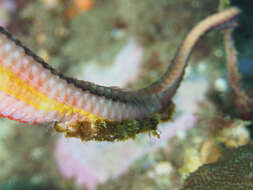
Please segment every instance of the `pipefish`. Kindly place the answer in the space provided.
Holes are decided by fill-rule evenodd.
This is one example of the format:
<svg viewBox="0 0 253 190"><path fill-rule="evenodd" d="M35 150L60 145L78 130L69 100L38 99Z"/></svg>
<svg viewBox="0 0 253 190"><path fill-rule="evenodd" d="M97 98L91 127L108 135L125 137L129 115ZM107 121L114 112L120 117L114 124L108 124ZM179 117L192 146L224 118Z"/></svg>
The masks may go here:
<svg viewBox="0 0 253 190"><path fill-rule="evenodd" d="M53 122L55 127L58 132L65 132L67 136L80 138L85 141L90 140L107 141L122 140L135 137L137 133L146 132L152 132L156 134L157 125L159 121L171 118L174 109L174 105L172 99L184 76L184 71L192 51L194 47L200 38L209 31L217 28L230 27L241 11L236 7L232 7L220 12L212 15L204 19L191 30L186 36L177 51L167 70L159 80L144 88L131 91L119 88L101 86L87 81L83 81L68 77L58 72L25 46L2 27L0 27L0 114L4 117L22 122L31 124Z"/></svg>

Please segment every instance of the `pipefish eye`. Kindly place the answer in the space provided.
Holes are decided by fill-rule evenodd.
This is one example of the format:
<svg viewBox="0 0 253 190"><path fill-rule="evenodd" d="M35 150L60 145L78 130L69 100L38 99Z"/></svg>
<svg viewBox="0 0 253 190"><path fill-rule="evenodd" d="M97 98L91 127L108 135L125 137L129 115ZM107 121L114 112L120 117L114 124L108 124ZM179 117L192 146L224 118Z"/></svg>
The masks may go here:
<svg viewBox="0 0 253 190"><path fill-rule="evenodd" d="M90 140L107 141L122 140L135 137L138 133L149 132L158 136L157 130L157 126L160 121L164 119L170 119L174 111L174 106L172 99L183 78L184 71L193 48L202 36L213 29L218 28L231 21L232 22L240 13L239 9L234 6L221 12L211 15L199 23L190 31L181 44L177 52L167 70L159 80L144 88L131 91L113 87L106 87L97 85L87 81L81 81L74 78L67 77L57 71L20 42L16 39L2 27L0 28L0 104L7 106L0 106L0 114L5 117L22 122L34 124L39 123L55 122L55 127L57 131L66 133L66 136L76 137L86 141Z"/></svg>

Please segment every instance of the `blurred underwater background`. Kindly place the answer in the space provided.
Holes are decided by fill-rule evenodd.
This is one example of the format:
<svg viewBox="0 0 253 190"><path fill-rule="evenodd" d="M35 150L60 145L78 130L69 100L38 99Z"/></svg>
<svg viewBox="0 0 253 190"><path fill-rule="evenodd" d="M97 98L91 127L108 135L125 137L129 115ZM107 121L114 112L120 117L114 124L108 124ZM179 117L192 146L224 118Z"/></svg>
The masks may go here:
<svg viewBox="0 0 253 190"><path fill-rule="evenodd" d="M23 124L0 117L0 190L127 190L173 190L222 189L226 190L244 189L253 190L253 50L253 3L249 0L134 0L0 0L0 24L52 66L66 75L108 86L117 86L134 89L143 87L158 79L162 75L187 32L202 19L224 7L232 5L240 7L242 12L233 35L237 53L240 88L229 79L222 31L214 31L205 36L193 51L184 79L174 98L176 109L173 120L159 124L160 138L147 134L141 134L134 139L118 142L81 142L80 139L68 138L54 130L53 125L33 125Z"/></svg>

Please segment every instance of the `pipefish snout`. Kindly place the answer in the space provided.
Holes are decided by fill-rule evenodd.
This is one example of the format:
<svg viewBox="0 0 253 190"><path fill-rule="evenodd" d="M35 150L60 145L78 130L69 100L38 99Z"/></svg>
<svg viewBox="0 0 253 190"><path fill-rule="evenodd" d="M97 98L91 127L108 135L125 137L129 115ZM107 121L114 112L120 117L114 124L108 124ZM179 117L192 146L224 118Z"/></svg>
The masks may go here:
<svg viewBox="0 0 253 190"><path fill-rule="evenodd" d="M126 139L132 137L141 132L156 132L157 125L164 115L168 118L172 115L174 106L171 100L180 84L184 75L184 71L193 48L199 39L210 30L224 26L232 22L239 15L240 11L237 7L232 7L221 12L212 15L208 17L195 26L188 34L183 41L167 70L161 78L149 86L135 91L127 91L123 89L100 86L90 82L79 80L65 76L54 69L0 26L0 112L1 116L22 122L33 124L38 123L55 122L55 129L60 132L65 132L67 136L78 137L84 140L106 140L110 141Z"/></svg>

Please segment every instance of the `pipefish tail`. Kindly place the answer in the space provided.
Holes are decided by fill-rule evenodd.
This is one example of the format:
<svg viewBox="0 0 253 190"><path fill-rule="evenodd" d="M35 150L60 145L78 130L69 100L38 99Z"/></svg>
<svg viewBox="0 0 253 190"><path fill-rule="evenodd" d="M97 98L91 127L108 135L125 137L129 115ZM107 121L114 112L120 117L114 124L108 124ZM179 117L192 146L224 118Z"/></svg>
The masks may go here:
<svg viewBox="0 0 253 190"><path fill-rule="evenodd" d="M1 116L22 122L33 124L40 123L55 122L55 129L60 132L65 132L67 136L80 138L85 141L90 140L108 141L121 140L135 137L137 133L146 132L152 132L156 134L157 124L161 120L170 118L173 112L174 106L172 99L183 78L185 68L193 48L199 39L210 30L224 26L228 27L240 13L239 9L234 6L221 12L212 15L208 17L195 26L188 34L183 41L164 75L156 82L142 89L130 91L124 89L100 86L90 82L79 80L65 76L54 69L0 26L0 112Z"/></svg>

